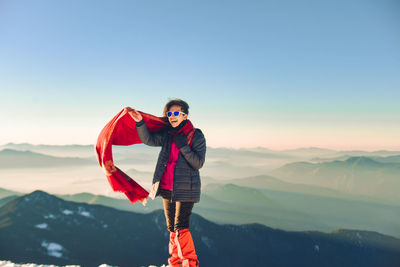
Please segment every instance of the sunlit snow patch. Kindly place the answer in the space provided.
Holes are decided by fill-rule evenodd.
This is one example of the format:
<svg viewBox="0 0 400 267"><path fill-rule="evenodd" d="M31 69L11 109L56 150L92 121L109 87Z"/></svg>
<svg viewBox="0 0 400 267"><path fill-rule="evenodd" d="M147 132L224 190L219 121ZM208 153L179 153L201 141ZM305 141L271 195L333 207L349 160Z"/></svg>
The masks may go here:
<svg viewBox="0 0 400 267"><path fill-rule="evenodd" d="M86 217L93 218L95 217L90 213L91 212L85 211L83 207L79 206L78 209L78 214L79 214Z"/></svg>
<svg viewBox="0 0 400 267"><path fill-rule="evenodd" d="M0 259L0 267L60 267L62 266L52 265L46 265L30 263L18 264L14 263L10 261L1 261ZM105 264L102 264L97 267L119 267L117 266L113 266ZM65 265L61 267L82 267L79 265Z"/></svg>
<svg viewBox="0 0 400 267"><path fill-rule="evenodd" d="M52 219L56 218L55 215L51 214L47 214L49 215L45 215L44 218L47 219Z"/></svg>
<svg viewBox="0 0 400 267"><path fill-rule="evenodd" d="M62 211L65 215L69 215L73 214L73 211L66 209Z"/></svg>
<svg viewBox="0 0 400 267"><path fill-rule="evenodd" d="M59 267L55 265L39 265L31 263L19 264L14 263L10 261L1 261L0 259L0 267ZM80 267L80 265L66 265L62 267Z"/></svg>
<svg viewBox="0 0 400 267"><path fill-rule="evenodd" d="M35 225L36 228L43 229L47 229L48 228L48 224L46 223L42 223Z"/></svg>
<svg viewBox="0 0 400 267"><path fill-rule="evenodd" d="M47 253L50 257L51 256L59 258L63 256L62 253L64 250L64 248L60 244L53 242L42 241L41 246L47 249Z"/></svg>

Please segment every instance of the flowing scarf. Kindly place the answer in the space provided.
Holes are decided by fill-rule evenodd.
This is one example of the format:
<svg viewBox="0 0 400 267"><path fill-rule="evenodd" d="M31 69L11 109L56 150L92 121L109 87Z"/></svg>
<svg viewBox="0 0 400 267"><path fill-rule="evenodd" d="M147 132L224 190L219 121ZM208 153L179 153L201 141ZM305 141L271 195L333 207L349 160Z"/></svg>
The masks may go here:
<svg viewBox="0 0 400 267"><path fill-rule="evenodd" d="M132 204L138 201L145 205L149 194L146 190L130 177L116 166L113 164L112 149L112 145L118 145L125 146L143 143L140 138L136 129L136 122L124 108L107 123L99 134L95 148L96 156L99 163L107 178L109 183L114 191L124 193ZM150 133L158 132L170 125L164 118L155 116L144 112L138 111L142 116ZM182 129L183 133L187 135L187 141L190 146L192 143L195 129L190 121L188 120Z"/></svg>

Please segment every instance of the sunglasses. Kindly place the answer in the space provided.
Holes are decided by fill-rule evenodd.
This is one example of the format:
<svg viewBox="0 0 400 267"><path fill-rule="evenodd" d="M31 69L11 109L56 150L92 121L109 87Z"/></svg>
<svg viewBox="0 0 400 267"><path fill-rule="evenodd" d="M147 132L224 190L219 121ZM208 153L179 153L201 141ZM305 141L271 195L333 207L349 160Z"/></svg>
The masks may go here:
<svg viewBox="0 0 400 267"><path fill-rule="evenodd" d="M176 117L180 115L178 114L182 113L184 116L185 113L181 111L175 111L173 112L169 111L168 113L167 111L167 116L170 117L172 116L172 114Z"/></svg>

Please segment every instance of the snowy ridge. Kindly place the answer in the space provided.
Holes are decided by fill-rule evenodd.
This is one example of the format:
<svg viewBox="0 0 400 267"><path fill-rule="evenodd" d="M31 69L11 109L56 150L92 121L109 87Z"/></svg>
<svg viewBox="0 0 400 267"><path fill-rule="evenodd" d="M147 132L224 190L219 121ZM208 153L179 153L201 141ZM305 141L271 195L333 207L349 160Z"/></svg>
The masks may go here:
<svg viewBox="0 0 400 267"><path fill-rule="evenodd" d="M5 261L0 260L0 267L82 267L79 265L66 265L62 266L52 265L48 265L29 263L21 264L17 264L10 261ZM105 264L102 264L97 267L119 267L117 266L113 266ZM155 265L150 265L147 267L158 267ZM165 265L159 266L162 267L167 267L167 265L163 264ZM142 267L144 267L143 265Z"/></svg>
<svg viewBox="0 0 400 267"><path fill-rule="evenodd" d="M40 264L40 265L32 263L18 264L14 263L10 261L0 261L0 267L58 267L60 266L52 265L44 265ZM66 265L63 267L81 267L78 265ZM101 265L101 267L105 267L110 265Z"/></svg>

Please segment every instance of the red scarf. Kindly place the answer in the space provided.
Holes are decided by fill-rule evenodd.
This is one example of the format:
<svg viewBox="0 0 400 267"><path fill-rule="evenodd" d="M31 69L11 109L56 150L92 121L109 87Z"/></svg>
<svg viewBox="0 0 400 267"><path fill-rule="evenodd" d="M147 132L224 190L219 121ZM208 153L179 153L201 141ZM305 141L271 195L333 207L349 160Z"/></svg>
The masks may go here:
<svg viewBox="0 0 400 267"><path fill-rule="evenodd" d="M132 204L137 201L141 201L145 205L149 193L141 186L116 166L113 164L112 149L112 145L118 145L127 146L142 143L138 135L136 128L136 122L124 108L108 122L99 134L95 148L97 159L105 174L113 190L124 193ZM142 116L150 133L160 131L170 124L164 121L161 117L157 117L153 115L138 111ZM181 131L187 135L187 141L190 146L192 143L193 137L195 130L191 122L188 119Z"/></svg>
<svg viewBox="0 0 400 267"><path fill-rule="evenodd" d="M174 131L169 131L169 133L173 135L170 150L168 162L160 181L160 188L166 189L168 190L172 190L173 186L173 176L179 154L179 149L174 142L175 135L183 131L183 129L185 125L183 125L183 127L177 131L173 132ZM185 121L182 121L181 124L185 123Z"/></svg>

